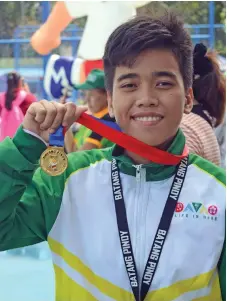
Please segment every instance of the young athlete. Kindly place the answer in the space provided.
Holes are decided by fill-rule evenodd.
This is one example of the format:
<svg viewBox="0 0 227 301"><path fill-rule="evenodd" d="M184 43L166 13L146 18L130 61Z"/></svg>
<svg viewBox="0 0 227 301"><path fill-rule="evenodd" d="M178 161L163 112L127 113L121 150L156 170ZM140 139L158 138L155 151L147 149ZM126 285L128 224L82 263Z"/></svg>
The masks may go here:
<svg viewBox="0 0 227 301"><path fill-rule="evenodd" d="M56 299L60 301L70 300L175 301L218 301L225 300L225 255L224 251L225 229L225 174L223 170L202 158L191 153L188 158L185 148L185 138L179 127L183 113L191 112L193 100L192 89L192 45L190 37L183 25L176 17L169 13L160 18L137 17L121 25L111 34L105 48L104 63L110 116L114 117L123 132L151 146L165 151L165 156L173 155L182 158L179 165L165 164L158 164L118 146L102 150L93 150L69 154L68 167L62 175L54 177L48 175L38 167L39 159L49 140L49 133L53 133L61 124L68 127L79 118L84 109L69 103L65 104L43 101L31 105L26 114L23 125L12 140L7 138L0 145L0 180L2 184L0 194L0 251L32 244L47 240L51 248L56 278Z"/></svg>

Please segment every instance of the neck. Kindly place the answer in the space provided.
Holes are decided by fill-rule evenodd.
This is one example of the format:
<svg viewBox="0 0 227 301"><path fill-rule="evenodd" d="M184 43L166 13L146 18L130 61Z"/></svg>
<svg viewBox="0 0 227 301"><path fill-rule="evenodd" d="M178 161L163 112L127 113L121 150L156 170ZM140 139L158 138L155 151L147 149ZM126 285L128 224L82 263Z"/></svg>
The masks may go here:
<svg viewBox="0 0 227 301"><path fill-rule="evenodd" d="M134 153L127 150L125 150L125 154L130 158L132 159L135 164L149 164L153 162L151 161L150 161ZM156 146L155 147L161 150L167 151L170 146L172 143L175 137L176 136L173 136L163 143L163 144Z"/></svg>

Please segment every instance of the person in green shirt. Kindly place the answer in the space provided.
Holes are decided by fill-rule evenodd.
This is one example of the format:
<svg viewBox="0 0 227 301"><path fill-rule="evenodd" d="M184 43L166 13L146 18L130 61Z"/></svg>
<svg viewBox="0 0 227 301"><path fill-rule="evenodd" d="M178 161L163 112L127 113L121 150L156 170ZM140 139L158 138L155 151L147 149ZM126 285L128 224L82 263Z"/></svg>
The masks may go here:
<svg viewBox="0 0 227 301"><path fill-rule="evenodd" d="M115 122L115 119L110 117L108 112L107 101L107 93L105 89L104 76L104 72L99 69L93 69L89 74L86 81L82 84L75 87L76 89L81 90L85 92L85 99L88 106L88 109L93 116L97 118L102 119L106 121L110 121ZM81 126L76 134L75 133L76 150L87 150L95 148L104 148L109 147L113 145L113 143L105 138L85 127Z"/></svg>
<svg viewBox="0 0 227 301"><path fill-rule="evenodd" d="M108 300L123 301L224 301L226 296L225 289L225 254L226 182L225 171L202 158L186 151L184 133L179 129L183 113L189 114L193 105L192 77L193 71L193 52L192 41L182 22L173 15L167 13L162 18L146 17L136 17L116 28L107 41L104 53L104 64L109 113L113 116L123 133L138 140L134 142L147 144L133 152L116 144L111 148L89 150L68 154L68 168L59 176L49 176L39 166L39 159L47 148L50 136L61 125L68 128L88 109L69 103L63 104L44 100L30 105L22 125L13 139L7 138L0 144L0 251L29 245L47 240L51 249L56 281L56 301L104 301ZM154 157L148 158L139 152L145 150ZM157 162L154 158L155 151L159 153ZM169 157L177 161L178 166L171 161ZM62 168L59 161L57 168Z"/></svg>

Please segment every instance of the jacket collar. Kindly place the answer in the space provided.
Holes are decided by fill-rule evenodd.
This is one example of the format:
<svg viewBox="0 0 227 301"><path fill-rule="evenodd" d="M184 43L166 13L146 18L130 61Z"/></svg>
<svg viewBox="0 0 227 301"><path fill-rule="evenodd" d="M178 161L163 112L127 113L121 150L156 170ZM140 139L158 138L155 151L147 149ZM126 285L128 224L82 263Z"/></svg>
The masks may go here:
<svg viewBox="0 0 227 301"><path fill-rule="evenodd" d="M155 163L152 163L148 164L144 164L140 167L146 170L146 181L159 181L164 180L171 177L175 172L176 168L176 166L170 165L163 165ZM130 158L124 154L124 149L121 147L117 145L116 144L113 148L112 153L112 157L113 157L117 160L119 168L123 173L133 176L136 176L136 166ZM167 151L173 154L177 155L181 155L183 151L185 144L185 137L181 129L179 129L171 145Z"/></svg>

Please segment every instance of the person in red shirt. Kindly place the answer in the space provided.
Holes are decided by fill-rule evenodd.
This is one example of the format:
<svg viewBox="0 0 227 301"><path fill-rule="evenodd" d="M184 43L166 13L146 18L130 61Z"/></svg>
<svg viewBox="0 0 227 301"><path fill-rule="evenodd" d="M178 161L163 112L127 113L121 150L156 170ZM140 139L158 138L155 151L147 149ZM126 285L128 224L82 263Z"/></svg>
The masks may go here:
<svg viewBox="0 0 227 301"><path fill-rule="evenodd" d="M13 101L16 99L17 95L20 90L23 90L27 92L25 98L20 107L24 115L26 114L27 110L31 104L37 100L34 94L30 93L29 87L28 86L24 81L20 74L14 71L7 74L7 88L6 92L2 92L4 93L6 97L5 106L7 109L10 109ZM0 113L2 108L0 106Z"/></svg>
<svg viewBox="0 0 227 301"><path fill-rule="evenodd" d="M7 74L7 88L6 92L0 94L0 141L4 140L5 137L8 137L12 138L23 121L25 115L29 107L37 99L34 95L30 93L29 89L26 85L21 75L16 72L11 72Z"/></svg>

